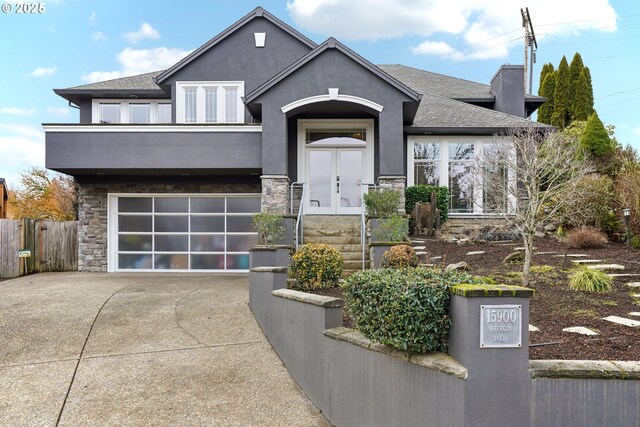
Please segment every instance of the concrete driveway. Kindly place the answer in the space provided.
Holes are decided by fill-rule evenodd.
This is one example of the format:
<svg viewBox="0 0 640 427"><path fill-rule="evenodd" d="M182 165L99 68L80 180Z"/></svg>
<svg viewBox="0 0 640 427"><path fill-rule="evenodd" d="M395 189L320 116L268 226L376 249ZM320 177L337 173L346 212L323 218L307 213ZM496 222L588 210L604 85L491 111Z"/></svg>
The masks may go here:
<svg viewBox="0 0 640 427"><path fill-rule="evenodd" d="M196 275L46 273L0 282L0 425L5 426L166 426L327 426L327 421L300 391L263 335L248 307L248 275Z"/></svg>

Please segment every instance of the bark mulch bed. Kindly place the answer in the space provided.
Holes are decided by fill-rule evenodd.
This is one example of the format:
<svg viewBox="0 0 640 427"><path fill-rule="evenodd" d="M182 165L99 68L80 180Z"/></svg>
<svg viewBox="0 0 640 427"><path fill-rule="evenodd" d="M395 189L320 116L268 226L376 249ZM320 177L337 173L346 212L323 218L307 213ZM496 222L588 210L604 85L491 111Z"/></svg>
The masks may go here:
<svg viewBox="0 0 640 427"><path fill-rule="evenodd" d="M636 289L627 286L627 282L640 282L640 250L629 248L619 243L610 243L599 249L570 249L564 244L551 237L535 238L535 250L533 258L533 271L531 285L536 291L531 301L530 324L538 327L541 331L530 333L530 359L630 360L640 360L640 327L636 328L615 324L601 319L613 315L640 321L628 313L640 311L640 298L635 298L630 294L640 294L640 288ZM522 242L468 243L461 244L441 242L434 239L425 238L424 243L418 242L413 245L425 247L422 261L444 266L461 261L468 263L470 274L488 276L500 283L521 285L522 264L503 264L502 260ZM608 273L638 274L638 276L614 277L614 289L608 293L590 293L574 291L568 287L567 273L573 267L572 258L566 254L586 254L588 258L624 265L625 271L612 270ZM599 335L589 336L561 331L571 326L582 326L596 331ZM340 288L317 291L315 293L338 297L342 296ZM347 327L355 327L345 310L343 323ZM484 251L483 255L466 255L471 251Z"/></svg>

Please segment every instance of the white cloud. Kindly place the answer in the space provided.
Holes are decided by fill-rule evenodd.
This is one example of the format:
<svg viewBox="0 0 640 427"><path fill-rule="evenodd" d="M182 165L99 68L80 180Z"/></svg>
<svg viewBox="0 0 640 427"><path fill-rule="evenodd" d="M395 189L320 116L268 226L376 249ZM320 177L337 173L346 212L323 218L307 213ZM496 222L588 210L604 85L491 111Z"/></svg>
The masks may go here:
<svg viewBox="0 0 640 427"><path fill-rule="evenodd" d="M123 37L133 44L135 44L144 39L158 39L161 37L159 32L146 22L143 22L141 26L138 30L133 32L128 32Z"/></svg>
<svg viewBox="0 0 640 427"><path fill-rule="evenodd" d="M0 107L0 113L9 115L20 116L32 116L38 113L36 109L29 108L7 107Z"/></svg>
<svg viewBox="0 0 640 427"><path fill-rule="evenodd" d="M289 0L286 7L295 22L303 29L325 35L330 35L349 40L375 40L413 35L426 36L428 40L412 48L413 53L434 55L453 60L505 57L516 46L522 46L523 30L521 26L520 6L511 0ZM529 8L538 41L556 35L565 36L587 30L611 32L617 30L617 15L609 0L537 0Z"/></svg>
<svg viewBox="0 0 640 427"><path fill-rule="evenodd" d="M153 49L135 49L127 47L116 55L117 60L121 66L121 69L116 71L96 71L86 74L81 77L83 81L91 83L155 71L162 70L167 68L173 65L191 52L176 48L171 48L161 47Z"/></svg>
<svg viewBox="0 0 640 427"><path fill-rule="evenodd" d="M55 67L40 67L29 73L30 76L35 77L42 77L49 76L53 74L57 71L57 67L53 66Z"/></svg>
<svg viewBox="0 0 640 427"><path fill-rule="evenodd" d="M640 126L637 127L632 130L632 133L636 135L640 135Z"/></svg>
<svg viewBox="0 0 640 427"><path fill-rule="evenodd" d="M2 174L11 188L17 188L20 178L20 172L28 170L32 166L44 167L45 154L44 133L38 128L33 126L9 124L0 122L0 154Z"/></svg>
<svg viewBox="0 0 640 427"><path fill-rule="evenodd" d="M65 117L69 115L70 113L69 109L66 107L47 107L46 109L47 113L51 114L58 117Z"/></svg>
<svg viewBox="0 0 640 427"><path fill-rule="evenodd" d="M436 42L431 41L427 40L410 49L414 54L435 55L445 58L452 59L458 61L464 59L464 55L458 51L450 45L445 42L440 41Z"/></svg>
<svg viewBox="0 0 640 427"><path fill-rule="evenodd" d="M92 40L95 42L105 40L107 39L106 35L101 31L97 31L92 34Z"/></svg>
<svg viewBox="0 0 640 427"><path fill-rule="evenodd" d="M91 24L94 24L97 18L96 12L94 11L92 11L88 19Z"/></svg>

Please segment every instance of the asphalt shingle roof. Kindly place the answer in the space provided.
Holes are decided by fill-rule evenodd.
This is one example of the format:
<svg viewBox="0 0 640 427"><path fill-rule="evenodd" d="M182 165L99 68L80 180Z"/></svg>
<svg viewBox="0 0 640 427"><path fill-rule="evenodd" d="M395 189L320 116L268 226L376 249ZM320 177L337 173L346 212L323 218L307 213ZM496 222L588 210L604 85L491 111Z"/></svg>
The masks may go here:
<svg viewBox="0 0 640 427"><path fill-rule="evenodd" d="M488 85L435 73L402 65L394 64L396 65L378 65L379 68L419 93L424 94L428 93L439 96L456 99L467 99L486 98L490 100L494 98Z"/></svg>
<svg viewBox="0 0 640 427"><path fill-rule="evenodd" d="M502 127L524 127L531 123L529 120L497 111L455 100L430 94L424 94L414 120L412 127L444 127L448 128L483 127L491 128Z"/></svg>
<svg viewBox="0 0 640 427"><path fill-rule="evenodd" d="M164 71L163 70L137 75L115 79L99 82L78 86L68 88L67 90L147 90L160 90L160 87L155 83L154 78Z"/></svg>

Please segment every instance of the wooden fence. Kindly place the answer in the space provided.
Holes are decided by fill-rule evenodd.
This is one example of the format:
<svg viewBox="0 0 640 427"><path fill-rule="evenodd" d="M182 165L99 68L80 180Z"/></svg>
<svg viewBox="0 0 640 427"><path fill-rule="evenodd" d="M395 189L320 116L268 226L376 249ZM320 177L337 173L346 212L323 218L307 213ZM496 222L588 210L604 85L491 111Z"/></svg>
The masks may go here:
<svg viewBox="0 0 640 427"><path fill-rule="evenodd" d="M24 219L22 220L0 220L0 278L7 278L16 277L25 273L25 260L18 257L18 250L29 250L32 255L26 259L26 272L71 271L76 271L78 250L77 235L77 221L58 222L44 220Z"/></svg>

